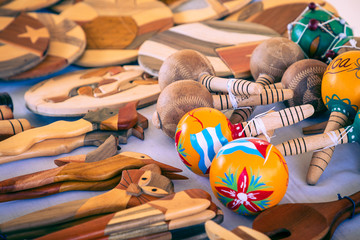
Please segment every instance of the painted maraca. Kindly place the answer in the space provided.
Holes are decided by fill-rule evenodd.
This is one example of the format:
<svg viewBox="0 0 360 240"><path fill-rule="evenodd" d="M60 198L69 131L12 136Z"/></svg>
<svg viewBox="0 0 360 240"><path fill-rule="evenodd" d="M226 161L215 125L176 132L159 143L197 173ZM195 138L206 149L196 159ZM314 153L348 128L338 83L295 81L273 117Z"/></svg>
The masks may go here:
<svg viewBox="0 0 360 240"><path fill-rule="evenodd" d="M323 101L327 107L331 112L328 123L325 128L324 132L335 130L346 126L354 117L360 106L360 76L359 72L360 60L360 51L350 51L341 54L332 61L327 68L324 74L321 88ZM313 153L313 154L307 175L307 183L312 185L316 184L329 163L333 154L335 146L321 151Z"/></svg>
<svg viewBox="0 0 360 240"><path fill-rule="evenodd" d="M239 138L256 136L265 133L270 130L272 130L293 124L302 120L310 116L314 113L314 109L312 105L308 105L298 106L285 109L275 112L269 113L264 116L255 119L251 121L235 124L231 124L224 114L214 108L204 107L192 110L185 114L180 121L177 126L175 137L175 144L179 155L184 164L195 173L203 176L208 174L211 163L220 148L235 139Z"/></svg>
<svg viewBox="0 0 360 240"><path fill-rule="evenodd" d="M275 146L284 156L301 154L303 153L321 149L339 144L353 143L355 142L360 143L360 111L358 111L355 117L353 124L348 126L347 127L321 134L314 135L290 140L277 145Z"/></svg>
<svg viewBox="0 0 360 240"><path fill-rule="evenodd" d="M212 162L209 175L210 184L214 194L226 207L239 214L246 215L252 215L278 204L285 194L287 189L289 176L287 165L284 158L279 151L273 145L266 141L256 138L242 138L230 142L221 148Z"/></svg>
<svg viewBox="0 0 360 240"><path fill-rule="evenodd" d="M332 57L339 49L338 47L343 45L350 40L353 35L351 27L347 24L345 20L324 9L317 4L311 3L297 19L288 25L289 34L289 38L298 44L309 58L314 58L323 60L327 60L328 57Z"/></svg>
<svg viewBox="0 0 360 240"><path fill-rule="evenodd" d="M152 121L155 126L162 129L162 131L170 137L174 139L176 127L182 116L190 110L200 107L212 107L221 110L235 108L239 106L251 106L264 105L289 99L293 97L293 91L289 89L263 89L259 95L250 95L246 96L238 95L234 95L232 100L229 95L212 95L201 83L191 80L180 80L172 83L164 88L160 94L157 101L156 112L154 113Z"/></svg>

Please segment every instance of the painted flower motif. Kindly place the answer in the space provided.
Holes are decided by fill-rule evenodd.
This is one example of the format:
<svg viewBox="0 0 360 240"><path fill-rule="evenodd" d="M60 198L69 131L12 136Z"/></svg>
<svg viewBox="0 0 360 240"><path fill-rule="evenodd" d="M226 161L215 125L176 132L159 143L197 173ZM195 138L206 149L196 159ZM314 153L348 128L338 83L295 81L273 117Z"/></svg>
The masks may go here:
<svg viewBox="0 0 360 240"><path fill-rule="evenodd" d="M245 167L242 172L238 178L237 185L237 190L228 187L222 186L217 186L215 187L218 192L225 197L233 200L226 204L227 207L234 211L238 210L240 206L244 206L248 211L253 213L258 212L262 210L255 201L262 201L268 198L274 192L272 191L256 190L248 191L249 189L250 180Z"/></svg>

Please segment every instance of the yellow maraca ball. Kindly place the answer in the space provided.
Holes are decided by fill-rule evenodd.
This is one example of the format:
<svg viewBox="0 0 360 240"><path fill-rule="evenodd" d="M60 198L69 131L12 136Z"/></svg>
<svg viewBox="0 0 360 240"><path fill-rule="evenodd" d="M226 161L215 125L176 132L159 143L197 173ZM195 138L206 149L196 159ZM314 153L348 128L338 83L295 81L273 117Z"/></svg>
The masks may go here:
<svg viewBox="0 0 360 240"><path fill-rule="evenodd" d="M228 143L222 147L216 156L211 165L209 176L210 184L214 194L226 207L239 214L246 215L251 215L256 214L279 203L285 194L287 189L289 176L287 165L283 156L276 147L264 140L256 138L241 138Z"/></svg>

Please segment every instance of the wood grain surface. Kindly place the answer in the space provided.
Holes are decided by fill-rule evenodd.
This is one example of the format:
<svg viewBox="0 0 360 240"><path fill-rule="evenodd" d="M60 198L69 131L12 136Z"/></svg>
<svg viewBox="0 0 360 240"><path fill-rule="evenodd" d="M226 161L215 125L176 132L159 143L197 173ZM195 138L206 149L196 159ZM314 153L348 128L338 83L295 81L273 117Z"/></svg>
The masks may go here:
<svg viewBox="0 0 360 240"><path fill-rule="evenodd" d="M86 114L89 110L93 110L104 107L115 108L132 101L139 100L138 107L144 107L149 105L155 103L160 93L160 87L154 79L142 78L142 71L138 66L126 68L118 67L112 67L77 71L46 80L35 85L26 92L24 97L28 108L32 111L39 114L49 116L80 116ZM84 93L80 90L89 88L89 91ZM105 88L110 86L110 90Z"/></svg>
<svg viewBox="0 0 360 240"><path fill-rule="evenodd" d="M54 4L60 0L38 0L34 1L24 0L12 0L10 1L1 1L3 2L0 6L0 15L15 15L20 12L27 11L33 11L50 6L50 5Z"/></svg>
<svg viewBox="0 0 360 240"><path fill-rule="evenodd" d="M295 20L304 10L308 6L310 2L314 2L318 4L324 8L328 10L336 13L336 9L330 4L323 0L317 0L313 1L307 0L292 0L288 1L280 0L265 0L261 1L254 1L238 11L225 18L225 21L243 21L257 23L261 24L275 30L277 32L282 35L287 35L287 25L291 22Z"/></svg>
<svg viewBox="0 0 360 240"><path fill-rule="evenodd" d="M50 42L46 57L42 62L29 70L11 77L7 80L15 80L33 78L45 76L58 71L64 68L75 61L84 52L86 44L86 37L82 28L74 22L61 16L50 13L35 13L33 12L28 14L42 23L48 30L50 34Z"/></svg>
<svg viewBox="0 0 360 240"><path fill-rule="evenodd" d="M258 24L237 22L211 21L207 21L199 23L192 23L176 26L158 34L143 43L140 48L138 60L140 65L145 71L157 77L160 67L167 57L179 50L184 49L191 49L196 50L206 56L214 67L216 76L228 76L232 75L244 77L250 77L250 70L241 68L241 72L231 71L238 69L234 66L234 62L227 61L227 58L221 58L222 54L218 55L218 49L221 53L223 48L251 42L259 42L272 37L278 36L278 33L268 28ZM244 54L236 57L244 57L249 63L250 56ZM244 65L244 60L239 59L235 64L240 65ZM238 53L234 50L234 55ZM248 48L247 44L245 47Z"/></svg>
<svg viewBox="0 0 360 240"><path fill-rule="evenodd" d="M164 3L157 1L136 1L136 2L124 0L116 1L104 1L84 0L73 5L62 12L61 15L80 24L85 32L87 40L87 46L85 52L82 56L75 64L87 67L99 67L117 64L123 64L135 61L138 53L137 49L144 41L160 31L165 30L173 26L172 12Z"/></svg>
<svg viewBox="0 0 360 240"><path fill-rule="evenodd" d="M49 32L45 26L38 20L25 13L22 13L15 17L8 17L0 16L0 78L7 78L11 76L25 71L39 64L44 58L47 52L50 37Z"/></svg>

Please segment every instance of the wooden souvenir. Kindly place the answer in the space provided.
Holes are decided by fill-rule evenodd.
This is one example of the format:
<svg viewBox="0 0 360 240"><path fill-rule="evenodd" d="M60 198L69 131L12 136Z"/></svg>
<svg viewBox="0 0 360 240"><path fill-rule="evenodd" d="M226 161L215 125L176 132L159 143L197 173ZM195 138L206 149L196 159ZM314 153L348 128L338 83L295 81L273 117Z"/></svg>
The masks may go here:
<svg viewBox="0 0 360 240"><path fill-rule="evenodd" d="M338 129L339 130L329 131L324 133L295 139L287 141L277 145L276 146L284 156L301 154L307 152L318 150L322 150L325 148L335 146L338 144L354 143L355 142L360 143L360 111L358 111L353 124L346 127Z"/></svg>
<svg viewBox="0 0 360 240"><path fill-rule="evenodd" d="M200 107L213 107L220 110L225 109L230 109L245 106L251 106L264 105L292 98L293 94L292 90L286 89L263 89L260 94L247 96L241 95L236 95L232 101L229 95L222 94L216 95L212 95L201 83L191 80L181 80L172 83L165 88L158 97L156 112L154 113L152 121L155 126L162 129L165 134L174 139L176 126L183 115L193 109Z"/></svg>
<svg viewBox="0 0 360 240"><path fill-rule="evenodd" d="M192 49L201 53L207 57L214 69L216 76L228 76L233 75L237 77L250 77L249 63L251 52L260 42L269 38L279 36L275 31L261 25L252 23L213 21L206 21L199 23L191 23L173 27L166 31L159 33L143 43L139 49L139 53L138 62L146 72L156 76L163 62L169 56L179 50L184 49Z"/></svg>
<svg viewBox="0 0 360 240"><path fill-rule="evenodd" d="M269 240L271 239L264 234L253 229L243 226L239 226L234 229L230 231L226 229L220 225L210 220L205 223L206 233L210 240L216 240L220 239L227 240L241 240L250 239L265 240Z"/></svg>
<svg viewBox="0 0 360 240"><path fill-rule="evenodd" d="M142 168L122 171L120 183L113 189L103 194L92 197L88 199L82 199L60 204L31 213L9 221L4 223L0 224L0 228L3 233L9 232L29 230L29 229L42 228L53 225L75 220L94 215L116 212L124 209L133 207L144 204L147 202L158 199L173 193L174 191L173 183L166 177L161 175L161 168L154 164L150 166L148 165Z"/></svg>
<svg viewBox="0 0 360 240"><path fill-rule="evenodd" d="M78 116L85 115L88 111L106 107L113 108L119 107L126 103L133 101L139 101L138 107L144 107L155 103L160 93L160 88L156 81L143 75L143 70L136 66L132 67L125 67L116 66L105 68L82 70L55 77L36 84L27 91L24 96L27 107L32 111L38 114L49 116Z"/></svg>
<svg viewBox="0 0 360 240"><path fill-rule="evenodd" d="M345 127L354 119L356 113L359 109L360 105L360 86L359 82L360 78L356 72L359 67L360 51L350 51L342 54L337 57L330 63L323 76L321 88L322 99L326 106L331 112L328 122L323 132L326 132ZM335 147L332 147L321 151L313 153L312 160L311 160L306 179L308 184L312 185L316 184L323 172L329 164Z"/></svg>
<svg viewBox="0 0 360 240"><path fill-rule="evenodd" d="M14 135L18 133L22 132L31 128L31 126L27 119L11 119L7 120L0 120L0 141L1 141ZM2 112L1 109L1 105L0 107L0 116Z"/></svg>
<svg viewBox="0 0 360 240"><path fill-rule="evenodd" d="M0 56L2 56L0 60L1 64L0 71L0 78L3 79L25 71L39 64L45 57L49 44L50 35L46 27L39 21L26 13L22 13L14 17L10 17L0 16Z"/></svg>
<svg viewBox="0 0 360 240"><path fill-rule="evenodd" d="M279 205L260 213L260 215L256 217L253 223L253 229L267 234L271 238L276 235L281 235L285 236L289 239L330 239L335 231L338 225L350 217L354 214L360 213L359 212L360 193L358 192L348 197L353 200L345 199L345 197L340 200L330 202L308 203L292 203Z"/></svg>
<svg viewBox="0 0 360 240"><path fill-rule="evenodd" d="M128 154L124 155L119 154L101 161L86 163L76 163L76 162L55 168L12 178L10 179L1 181L0 188L0 193L4 193L20 191L43 186L54 183L68 181L100 181L112 178L120 173L124 170L143 167L144 165L154 163L161 167L163 173L170 172L181 172L181 170L176 168L156 161L150 158L138 158Z"/></svg>
<svg viewBox="0 0 360 240"><path fill-rule="evenodd" d="M14 108L12 99L10 95L6 92L0 92L0 106L3 105L9 106L8 107L12 110L10 111L14 111Z"/></svg>
<svg viewBox="0 0 360 240"><path fill-rule="evenodd" d="M28 14L42 23L48 30L50 34L50 42L46 57L43 61L34 67L26 71L8 78L7 80L13 80L26 79L40 77L59 71L74 62L84 51L86 44L86 39L85 34L81 27L74 22L59 15L48 13L32 13L28 13Z"/></svg>
<svg viewBox="0 0 360 240"><path fill-rule="evenodd" d="M6 105L0 105L0 118L1 122L3 120L13 119L14 117L13 113L10 107Z"/></svg>
<svg viewBox="0 0 360 240"><path fill-rule="evenodd" d="M86 33L87 45L84 54L74 64L86 67L99 67L123 64L135 61L137 59L138 49L142 42L149 38L158 32L165 30L173 26L173 19L171 10L165 4L158 1L136 1L136 2L124 0L116 1L104 1L84 0L63 11L60 15L79 23Z"/></svg>
<svg viewBox="0 0 360 240"><path fill-rule="evenodd" d="M231 141L218 150L216 156L212 161L209 176L210 184L214 194L224 206L241 215L253 215L272 207L279 203L285 194L287 189L289 178L288 168L284 158L276 148L267 141L256 138L244 138Z"/></svg>
<svg viewBox="0 0 360 240"><path fill-rule="evenodd" d="M345 20L328 11L325 10L318 5L311 3L300 16L296 18L293 22L289 23L289 37L302 48L307 57L326 61L329 56L332 57L332 53L339 51L338 47L344 45L353 35L352 29Z"/></svg>
<svg viewBox="0 0 360 240"><path fill-rule="evenodd" d="M223 113L215 109L203 107L192 110L185 114L179 122L176 129L175 138L175 144L180 158L185 165L196 174L203 175L208 175L211 163L221 147L226 145L230 142L235 139L255 136L266 133L267 131L287 126L303 120L313 114L314 110L311 104L306 105L293 107L270 113L250 121L232 125Z"/></svg>
<svg viewBox="0 0 360 240"><path fill-rule="evenodd" d="M334 13L337 13L335 8L330 4L323 0L280 0L263 0L261 1L254 1L249 4L241 9L241 10L234 13L225 18L226 21L243 21L256 23L264 25L276 31L282 35L286 35L287 31L287 24L295 20L297 16L299 16L309 4L310 2L314 2L318 4L324 8Z"/></svg>
<svg viewBox="0 0 360 240"><path fill-rule="evenodd" d="M306 104L310 104L314 106L316 114L322 112L326 109L321 96L321 85L324 73L328 65L318 60L312 59L304 59L296 62L286 69L281 79L282 86L285 88L294 90L294 97L286 101L289 106L293 106Z"/></svg>
<svg viewBox="0 0 360 240"><path fill-rule="evenodd" d="M15 15L20 12L29 11L33 11L50 6L54 4L60 0L38 0L34 1L22 0L14 0L8 1L4 0L6 1L0 5L0 14L1 16L8 15Z"/></svg>
<svg viewBox="0 0 360 240"><path fill-rule="evenodd" d="M207 209L211 204L211 196L203 190L199 189L190 189L175 193L157 200L152 201L143 205L124 210L111 214L106 215L100 218L69 228L38 238L39 239L70 239L76 236L79 239L87 239L103 237L121 231L137 229L149 224L158 223L162 221L169 221L191 215L197 214Z"/></svg>
<svg viewBox="0 0 360 240"><path fill-rule="evenodd" d="M57 121L45 126L40 127L27 130L0 142L0 156L9 155L17 155L23 153L36 143L44 140L62 138L76 137L95 130L120 130L132 128L137 123L137 114L136 110L137 102L132 102L125 104L127 105L117 109L102 108L98 110L89 112L81 119L74 121ZM125 110L127 114L123 114Z"/></svg>

